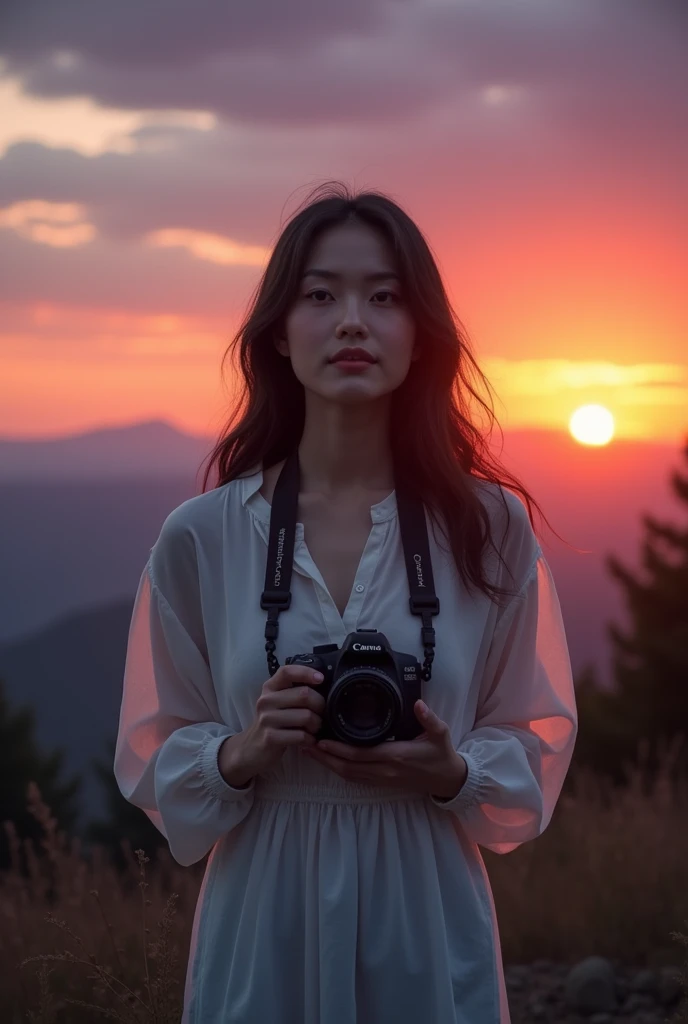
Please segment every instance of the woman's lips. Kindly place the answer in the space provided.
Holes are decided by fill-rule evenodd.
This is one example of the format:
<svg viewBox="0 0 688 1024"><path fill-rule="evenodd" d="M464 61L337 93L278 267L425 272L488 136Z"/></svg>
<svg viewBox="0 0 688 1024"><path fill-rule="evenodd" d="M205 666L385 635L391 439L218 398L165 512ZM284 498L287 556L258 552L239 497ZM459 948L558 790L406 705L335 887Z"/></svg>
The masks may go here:
<svg viewBox="0 0 688 1024"><path fill-rule="evenodd" d="M360 360L344 359L333 361L332 365L334 365L344 370L352 372L359 372L376 364L366 360Z"/></svg>

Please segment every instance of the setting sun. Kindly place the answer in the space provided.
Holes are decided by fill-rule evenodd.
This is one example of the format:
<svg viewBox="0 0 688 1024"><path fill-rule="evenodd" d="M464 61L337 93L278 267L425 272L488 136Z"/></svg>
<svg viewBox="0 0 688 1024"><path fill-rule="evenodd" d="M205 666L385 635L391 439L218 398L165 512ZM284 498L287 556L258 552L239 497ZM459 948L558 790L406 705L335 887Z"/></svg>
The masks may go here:
<svg viewBox="0 0 688 1024"><path fill-rule="evenodd" d="M610 411L603 406L592 404L578 408L572 415L569 422L569 430L574 439L582 444L599 446L607 444L612 438L614 434L614 419Z"/></svg>

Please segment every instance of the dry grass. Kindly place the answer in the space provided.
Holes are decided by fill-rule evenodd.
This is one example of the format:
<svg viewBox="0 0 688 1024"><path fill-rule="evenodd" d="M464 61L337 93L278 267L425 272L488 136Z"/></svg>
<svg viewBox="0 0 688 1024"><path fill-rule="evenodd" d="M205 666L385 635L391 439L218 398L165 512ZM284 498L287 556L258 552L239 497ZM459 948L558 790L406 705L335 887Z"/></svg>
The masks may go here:
<svg viewBox="0 0 688 1024"><path fill-rule="evenodd" d="M3 1024L29 1020L35 1024L78 1024L106 1018L133 1024L179 1024L184 976L194 907L202 875L202 866L182 870L164 850L152 872L145 870L149 861L143 850L135 853L123 842L129 868L122 876L98 847L89 857L82 856L79 842L56 832L55 823L35 786L29 792L28 807L44 828L42 857L27 842L20 846L11 823L5 823L12 849L13 868L0 878L0 997ZM28 873L20 871L22 848Z"/></svg>
<svg viewBox="0 0 688 1024"><path fill-rule="evenodd" d="M660 770L651 784L647 770L648 746L640 742L636 763L626 767L626 785L616 788L584 770L572 770L566 792L561 797L550 825L542 836L503 857L483 851L494 892L505 961L526 963L543 956L565 962L593 954L622 959L625 963L652 966L680 963L680 951L671 934L688 918L688 886L685 879L688 860L688 784L674 772L681 743L666 746L660 754Z"/></svg>
<svg viewBox="0 0 688 1024"><path fill-rule="evenodd" d="M0 878L0 999L6 1024L79 1024L104 1018L135 1024L179 1024L192 918L204 865L181 869L165 851L149 873L144 851L128 852L129 870L121 876L99 849L86 859L76 842L56 833L53 819L34 786L29 795L29 807L44 829L43 856L24 843L28 875L20 871L20 847L11 825L5 824L13 843L13 869ZM651 787L645 778L642 760L628 772L627 786L616 791L583 771L573 775L545 835L504 857L483 852L495 895L505 962L527 963L541 956L569 962L594 952L634 965L682 964L681 946L688 948L688 937L677 929L688 926L688 892L685 869L688 858L688 787L671 776L676 750L666 752L662 772ZM682 973L688 994L688 971Z"/></svg>

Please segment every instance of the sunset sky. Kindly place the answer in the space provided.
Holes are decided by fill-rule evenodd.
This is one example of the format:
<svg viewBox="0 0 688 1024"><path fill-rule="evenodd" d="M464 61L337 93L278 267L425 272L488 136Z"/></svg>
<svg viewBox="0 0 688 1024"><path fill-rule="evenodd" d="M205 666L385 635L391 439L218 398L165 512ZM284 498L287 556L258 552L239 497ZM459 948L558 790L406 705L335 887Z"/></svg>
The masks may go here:
<svg viewBox="0 0 688 1024"><path fill-rule="evenodd" d="M618 436L676 441L688 434L688 72L688 5L674 0L279 0L218 4L209 0L95 4L90 0L24 0L0 17L0 436L56 435L162 417L192 433L213 433L227 416L219 363L283 223L313 185L330 178L387 191L414 217L434 249L454 306L499 397L496 410L504 428L540 426L563 431L577 406L599 402L613 411Z"/></svg>

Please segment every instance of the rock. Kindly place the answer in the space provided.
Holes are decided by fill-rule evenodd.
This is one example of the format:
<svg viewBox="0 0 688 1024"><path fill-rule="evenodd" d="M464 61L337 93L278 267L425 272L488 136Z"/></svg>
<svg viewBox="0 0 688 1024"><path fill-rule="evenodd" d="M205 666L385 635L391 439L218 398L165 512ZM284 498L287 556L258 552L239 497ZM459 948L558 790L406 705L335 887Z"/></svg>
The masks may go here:
<svg viewBox="0 0 688 1024"><path fill-rule="evenodd" d="M671 1006L677 1002L683 991L680 979L680 973L677 968L667 967L660 968L657 996L660 1003L665 1007Z"/></svg>
<svg viewBox="0 0 688 1024"><path fill-rule="evenodd" d="M526 982L521 976L513 976L506 975L505 978L507 989L514 992L522 992L526 987Z"/></svg>
<svg viewBox="0 0 688 1024"><path fill-rule="evenodd" d="M530 978L531 969L529 965L521 964L512 964L505 968L505 973L510 975L517 976L515 975L521 976L524 980Z"/></svg>
<svg viewBox="0 0 688 1024"><path fill-rule="evenodd" d="M642 969L635 974L630 983L629 988L631 992L657 994L659 980L656 971L649 969Z"/></svg>
<svg viewBox="0 0 688 1024"><path fill-rule="evenodd" d="M521 991L531 982L531 975L530 968L525 965L511 965L505 969L505 981L508 988L513 991Z"/></svg>
<svg viewBox="0 0 688 1024"><path fill-rule="evenodd" d="M629 993L629 987L628 983L625 979L617 977L615 983L616 996L619 1003L623 1003L628 995Z"/></svg>
<svg viewBox="0 0 688 1024"><path fill-rule="evenodd" d="M639 1010L652 1009L655 1004L654 999L646 993L631 992L623 1003L623 1014L632 1014Z"/></svg>
<svg viewBox="0 0 688 1024"><path fill-rule="evenodd" d="M597 1013L589 1018L591 1024L614 1024L614 1018L612 1015L605 1012L606 1013Z"/></svg>
<svg viewBox="0 0 688 1024"><path fill-rule="evenodd" d="M570 969L565 985L565 1000L567 1007L583 1014L593 1014L597 1012L611 1012L617 1008L616 988L613 966L606 957L592 956L581 961Z"/></svg>

